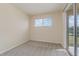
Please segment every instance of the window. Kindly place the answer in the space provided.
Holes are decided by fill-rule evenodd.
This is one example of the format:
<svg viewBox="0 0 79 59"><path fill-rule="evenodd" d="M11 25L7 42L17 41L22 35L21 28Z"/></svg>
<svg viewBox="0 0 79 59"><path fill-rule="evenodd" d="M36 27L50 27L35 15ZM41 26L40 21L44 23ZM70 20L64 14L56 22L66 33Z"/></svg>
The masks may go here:
<svg viewBox="0 0 79 59"><path fill-rule="evenodd" d="M52 18L50 17L46 17L48 18L40 19L35 19L35 27L47 26L48 27L52 25L52 20L51 22Z"/></svg>
<svg viewBox="0 0 79 59"><path fill-rule="evenodd" d="M42 19L36 19L35 22L35 26L37 27L40 26L38 27L42 26Z"/></svg>

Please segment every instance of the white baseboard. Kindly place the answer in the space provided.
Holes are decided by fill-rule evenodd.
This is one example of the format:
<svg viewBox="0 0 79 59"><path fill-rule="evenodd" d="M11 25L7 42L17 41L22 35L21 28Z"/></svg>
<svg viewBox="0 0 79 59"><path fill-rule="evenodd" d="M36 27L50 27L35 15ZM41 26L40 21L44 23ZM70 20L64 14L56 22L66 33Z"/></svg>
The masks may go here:
<svg viewBox="0 0 79 59"><path fill-rule="evenodd" d="M42 40L31 40L34 41L44 42L51 43L60 44L63 45L59 42L54 42Z"/></svg>
<svg viewBox="0 0 79 59"><path fill-rule="evenodd" d="M15 48L21 45L22 44L26 43L27 41L25 41L9 48L1 51L0 51L0 54L4 53L12 49ZM28 40L29 41L29 40Z"/></svg>

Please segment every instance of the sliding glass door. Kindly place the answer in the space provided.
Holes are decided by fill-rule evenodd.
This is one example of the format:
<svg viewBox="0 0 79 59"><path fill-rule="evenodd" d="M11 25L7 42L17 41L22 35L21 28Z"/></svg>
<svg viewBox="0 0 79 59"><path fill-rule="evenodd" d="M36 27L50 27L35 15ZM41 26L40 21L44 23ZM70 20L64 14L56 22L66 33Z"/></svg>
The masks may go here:
<svg viewBox="0 0 79 59"><path fill-rule="evenodd" d="M68 50L71 55L74 55L74 21L73 8L73 4L71 4L68 9L66 13L67 13L67 38L68 42L67 40Z"/></svg>
<svg viewBox="0 0 79 59"><path fill-rule="evenodd" d="M73 55L77 56L75 55L79 56L79 4L70 4L70 5L66 11L67 17L67 48L68 52L72 55Z"/></svg>
<svg viewBox="0 0 79 59"><path fill-rule="evenodd" d="M76 49L77 47L77 54L79 57L79 4L76 4L76 8L77 6L76 10L77 8L76 17L77 23L76 21L77 27L77 44L76 42L77 46Z"/></svg>
<svg viewBox="0 0 79 59"><path fill-rule="evenodd" d="M71 54L74 55L74 16L73 15L69 15L68 20L68 24L69 22L68 27L68 49Z"/></svg>

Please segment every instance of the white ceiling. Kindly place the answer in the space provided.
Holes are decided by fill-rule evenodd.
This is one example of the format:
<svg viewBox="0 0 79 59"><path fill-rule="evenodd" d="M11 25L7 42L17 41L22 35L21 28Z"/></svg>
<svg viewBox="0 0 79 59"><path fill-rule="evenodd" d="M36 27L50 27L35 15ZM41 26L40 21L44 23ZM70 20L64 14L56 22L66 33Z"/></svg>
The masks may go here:
<svg viewBox="0 0 79 59"><path fill-rule="evenodd" d="M64 9L65 5L64 3L15 3L14 5L22 10L30 15L42 14L43 13L53 12L62 11Z"/></svg>

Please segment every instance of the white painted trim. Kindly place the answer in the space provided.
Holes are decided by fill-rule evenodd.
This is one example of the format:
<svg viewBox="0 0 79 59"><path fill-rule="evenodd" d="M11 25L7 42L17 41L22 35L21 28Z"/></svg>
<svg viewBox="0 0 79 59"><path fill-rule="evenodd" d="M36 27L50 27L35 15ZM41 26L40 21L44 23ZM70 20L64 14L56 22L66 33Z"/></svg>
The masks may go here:
<svg viewBox="0 0 79 59"><path fill-rule="evenodd" d="M16 45L9 48L2 51L0 51L0 54L4 53L8 51L21 45L22 44L23 44L29 41L30 40L26 41L22 42L24 43L20 43Z"/></svg>

